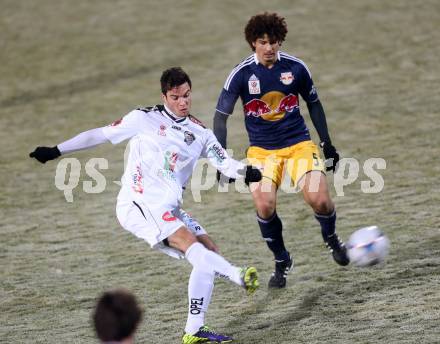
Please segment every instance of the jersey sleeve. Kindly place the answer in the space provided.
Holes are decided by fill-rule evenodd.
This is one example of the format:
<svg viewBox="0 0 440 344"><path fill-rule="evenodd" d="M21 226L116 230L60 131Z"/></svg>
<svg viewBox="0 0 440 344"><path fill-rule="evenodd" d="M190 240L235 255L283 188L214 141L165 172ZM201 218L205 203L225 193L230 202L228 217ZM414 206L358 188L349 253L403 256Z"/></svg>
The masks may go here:
<svg viewBox="0 0 440 344"><path fill-rule="evenodd" d="M204 147L201 156L207 158L214 167L223 174L228 177L237 179L244 178L244 173L246 166L242 163L230 157L226 151L221 145L216 138L213 133L210 129L206 129L206 135Z"/></svg>
<svg viewBox="0 0 440 344"><path fill-rule="evenodd" d="M103 133L103 127L97 128L86 131L79 134L72 138L57 145L58 148L61 154L65 154L77 151L91 148L109 141L107 139Z"/></svg>
<svg viewBox="0 0 440 344"><path fill-rule="evenodd" d="M241 82L242 76L241 72L234 69L230 74L226 80L223 88L220 94L216 108L216 110L224 114L228 115L232 114L237 100L240 94L241 86Z"/></svg>
<svg viewBox="0 0 440 344"><path fill-rule="evenodd" d="M140 123L144 114L142 111L134 110L129 113L120 119L103 128L102 129L104 136L113 144L117 144L125 140L129 139L139 133Z"/></svg>
<svg viewBox="0 0 440 344"><path fill-rule="evenodd" d="M300 74L299 92L306 103L310 103L315 102L319 99L318 96L315 86L314 86L310 71L309 70L306 65L301 64L300 71L299 76Z"/></svg>

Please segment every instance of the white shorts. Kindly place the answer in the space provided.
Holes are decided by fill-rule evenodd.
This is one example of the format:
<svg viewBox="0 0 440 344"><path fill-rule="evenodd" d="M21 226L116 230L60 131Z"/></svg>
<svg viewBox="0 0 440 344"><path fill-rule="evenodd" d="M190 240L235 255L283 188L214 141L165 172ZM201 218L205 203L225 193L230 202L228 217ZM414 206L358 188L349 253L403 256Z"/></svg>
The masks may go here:
<svg viewBox="0 0 440 344"><path fill-rule="evenodd" d="M117 217L122 227L133 234L149 243L152 248L160 250L169 255L175 258L181 259L185 258L184 253L168 246L163 241L183 226L190 230L195 236L206 234L205 229L194 219L174 202L170 204L158 204L153 201L147 205L144 199L137 197L134 199L129 191L123 187L120 191L117 201L116 210Z"/></svg>
<svg viewBox="0 0 440 344"><path fill-rule="evenodd" d="M186 225L182 221L173 214L173 209L163 206L157 206L151 208L141 202L137 201L118 200L116 208L117 217L122 227L133 234L149 243L152 248L160 250L169 255L175 258L182 259L185 257L183 252L165 245L164 241L181 227Z"/></svg>

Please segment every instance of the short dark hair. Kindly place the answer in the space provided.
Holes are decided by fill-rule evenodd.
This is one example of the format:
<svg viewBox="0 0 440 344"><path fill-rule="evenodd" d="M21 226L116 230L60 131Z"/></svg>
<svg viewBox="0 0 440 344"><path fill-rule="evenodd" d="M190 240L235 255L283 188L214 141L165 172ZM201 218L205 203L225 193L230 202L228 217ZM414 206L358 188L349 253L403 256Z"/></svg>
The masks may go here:
<svg viewBox="0 0 440 344"><path fill-rule="evenodd" d="M251 17L246 26L244 31L246 40L250 46L252 50L256 50L255 49L252 43L267 34L270 40L276 42L283 42L285 38L288 31L287 29L287 25L284 18L280 16L276 13L272 13L264 12L265 13L254 15L256 16Z"/></svg>
<svg viewBox="0 0 440 344"><path fill-rule="evenodd" d="M138 325L142 318L142 310L138 305L135 296L126 290L120 289L119 289L103 293L98 300L93 316L93 320L96 333L99 339L104 342L113 341L121 341L133 335Z"/></svg>
<svg viewBox="0 0 440 344"><path fill-rule="evenodd" d="M161 84L161 90L164 95L170 90L175 87L177 87L187 82L191 88L192 86L191 81L187 73L180 67L174 67L164 70L160 80Z"/></svg>

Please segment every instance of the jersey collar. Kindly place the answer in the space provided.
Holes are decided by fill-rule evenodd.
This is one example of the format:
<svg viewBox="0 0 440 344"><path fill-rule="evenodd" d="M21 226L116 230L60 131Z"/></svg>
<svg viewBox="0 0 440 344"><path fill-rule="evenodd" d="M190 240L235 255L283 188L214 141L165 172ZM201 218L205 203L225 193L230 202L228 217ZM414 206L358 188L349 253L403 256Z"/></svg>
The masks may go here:
<svg viewBox="0 0 440 344"><path fill-rule="evenodd" d="M164 103L162 113L163 113L173 121L177 123L181 123L185 121L187 117L188 116L182 117L180 117L176 116Z"/></svg>

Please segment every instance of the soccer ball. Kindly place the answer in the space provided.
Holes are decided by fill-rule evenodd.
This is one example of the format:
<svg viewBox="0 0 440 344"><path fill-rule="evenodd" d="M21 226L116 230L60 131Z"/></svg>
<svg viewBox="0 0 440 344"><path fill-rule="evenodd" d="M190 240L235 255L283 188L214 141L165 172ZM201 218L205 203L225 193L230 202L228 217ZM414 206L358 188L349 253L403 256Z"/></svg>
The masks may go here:
<svg viewBox="0 0 440 344"><path fill-rule="evenodd" d="M384 261L389 251L389 240L377 226L369 226L356 230L350 237L347 243L348 255L352 264L362 267L374 265Z"/></svg>

